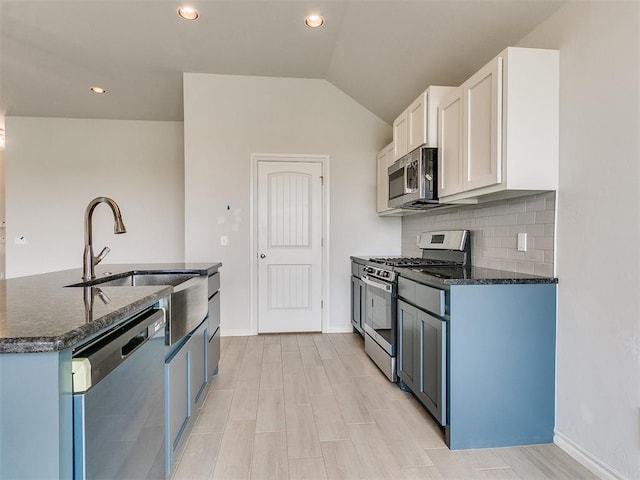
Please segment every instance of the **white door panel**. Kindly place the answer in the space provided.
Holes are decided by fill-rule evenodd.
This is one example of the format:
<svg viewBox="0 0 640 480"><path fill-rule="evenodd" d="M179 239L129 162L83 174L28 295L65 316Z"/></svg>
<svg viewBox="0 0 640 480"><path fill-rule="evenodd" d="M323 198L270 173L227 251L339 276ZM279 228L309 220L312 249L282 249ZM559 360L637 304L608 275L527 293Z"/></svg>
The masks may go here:
<svg viewBox="0 0 640 480"><path fill-rule="evenodd" d="M258 329L259 333L276 332L321 331L322 229L322 164L315 162L258 161Z"/></svg>

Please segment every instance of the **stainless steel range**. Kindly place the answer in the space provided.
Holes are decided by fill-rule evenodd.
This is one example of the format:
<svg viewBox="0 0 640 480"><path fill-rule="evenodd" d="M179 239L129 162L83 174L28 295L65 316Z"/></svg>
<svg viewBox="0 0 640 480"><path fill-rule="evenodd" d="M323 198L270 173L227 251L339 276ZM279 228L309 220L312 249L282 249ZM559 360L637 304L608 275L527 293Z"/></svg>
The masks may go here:
<svg viewBox="0 0 640 480"><path fill-rule="evenodd" d="M449 271L459 275L470 267L469 230L456 230L451 231L423 232L418 246L422 249L423 256L419 258L399 257L370 258L365 263L361 279L365 285L364 302L364 335L366 352L392 382L397 382L396 363L397 339L397 268L406 268L419 267L429 271L433 270L437 277Z"/></svg>

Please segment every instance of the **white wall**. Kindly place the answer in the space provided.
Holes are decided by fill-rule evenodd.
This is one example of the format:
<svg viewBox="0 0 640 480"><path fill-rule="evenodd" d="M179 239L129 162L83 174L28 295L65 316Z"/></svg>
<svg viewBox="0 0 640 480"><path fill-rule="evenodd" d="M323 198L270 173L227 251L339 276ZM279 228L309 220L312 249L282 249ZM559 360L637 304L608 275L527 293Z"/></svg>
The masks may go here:
<svg viewBox="0 0 640 480"><path fill-rule="evenodd" d="M250 277L252 265L250 235L251 153L297 154L325 154L330 156L330 293L329 322L331 331L349 329L350 254L392 254L400 252L400 221L395 218L379 218L375 213L376 154L392 136L390 126L324 80L193 74L184 74L185 173L185 244L187 261L218 260L223 262L221 321L223 334L249 334L251 325L250 310ZM229 236L229 247L220 247L220 235Z"/></svg>
<svg viewBox="0 0 640 480"><path fill-rule="evenodd" d="M4 146L0 146L0 222L6 220L5 209L5 191L6 180L4 153ZM5 278L6 272L5 262L6 252L6 245L5 241L6 235L6 229L4 224L0 223L0 279ZM4 128L4 119L2 119L2 125L0 128Z"/></svg>
<svg viewBox="0 0 640 480"><path fill-rule="evenodd" d="M89 201L96 196L110 196L119 204L128 232L123 235L114 235L111 210L105 205L99 205L94 212L94 250L96 254L107 244L112 250L103 263L184 261L184 238L183 215L184 204L183 127L181 122L120 121L106 120L7 117L6 122L6 152L7 276L12 277L57 270L81 267L84 241L84 211ZM15 245L15 236L24 236L28 241L28 245Z"/></svg>
<svg viewBox="0 0 640 480"><path fill-rule="evenodd" d="M640 479L640 215L640 2L577 2L564 7L523 40L520 45L560 49L560 182L557 200L558 344L557 367L557 443L576 454L583 453L611 475Z"/></svg>

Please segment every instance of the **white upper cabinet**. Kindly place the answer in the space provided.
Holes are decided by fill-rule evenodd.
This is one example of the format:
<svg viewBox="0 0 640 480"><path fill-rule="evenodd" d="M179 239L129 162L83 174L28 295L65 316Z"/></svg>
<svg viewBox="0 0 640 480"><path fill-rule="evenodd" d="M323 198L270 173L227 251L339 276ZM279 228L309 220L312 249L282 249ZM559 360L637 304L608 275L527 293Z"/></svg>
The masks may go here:
<svg viewBox="0 0 640 480"><path fill-rule="evenodd" d="M559 88L559 51L509 47L463 84L460 92L444 98L439 115L440 140L439 161L439 196L442 203L466 203L506 198L557 189L558 182Z"/></svg>
<svg viewBox="0 0 640 480"><path fill-rule="evenodd" d="M408 128L407 137L407 153L412 151L422 145L427 143L427 126L428 124L426 116L428 100L426 92L423 92L406 110Z"/></svg>
<svg viewBox="0 0 640 480"><path fill-rule="evenodd" d="M463 120L463 129L466 141L463 145L463 190L468 190L476 188L499 184L501 180L501 151L502 77L502 58L498 57L479 71L462 85L465 110Z"/></svg>
<svg viewBox="0 0 640 480"><path fill-rule="evenodd" d="M380 215L402 215L402 210L388 207L389 186L388 179L388 167L394 162L394 145L393 141L379 152L377 158L377 213Z"/></svg>
<svg viewBox="0 0 640 480"><path fill-rule="evenodd" d="M463 191L462 174L462 128L463 110L462 87L458 87L442 100L439 110L439 126L438 177L438 193L440 197L457 193Z"/></svg>
<svg viewBox="0 0 640 480"><path fill-rule="evenodd" d="M445 87L433 86L428 88L401 113L393 123L394 161L423 145L437 148L437 109L442 98L455 87Z"/></svg>
<svg viewBox="0 0 640 480"><path fill-rule="evenodd" d="M396 160L408 153L408 132L407 109L401 113L399 117L394 120L393 125L393 160Z"/></svg>

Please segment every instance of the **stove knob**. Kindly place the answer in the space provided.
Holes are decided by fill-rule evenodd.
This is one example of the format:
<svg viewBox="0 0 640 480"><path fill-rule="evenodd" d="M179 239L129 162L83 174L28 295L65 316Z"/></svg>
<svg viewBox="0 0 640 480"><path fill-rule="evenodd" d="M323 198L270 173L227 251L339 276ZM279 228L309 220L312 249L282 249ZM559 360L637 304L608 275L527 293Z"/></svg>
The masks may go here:
<svg viewBox="0 0 640 480"><path fill-rule="evenodd" d="M390 272L388 271L384 271L383 273L383 277L388 278L390 276Z"/></svg>

